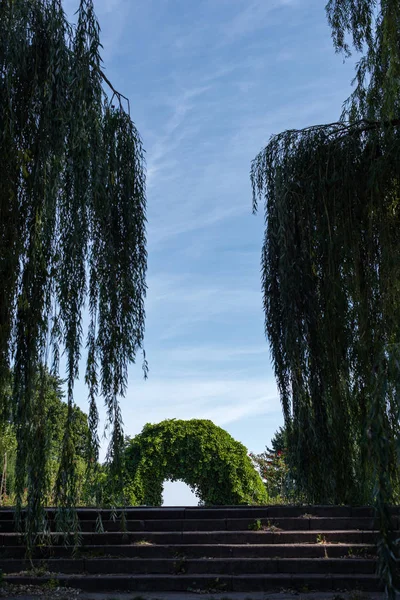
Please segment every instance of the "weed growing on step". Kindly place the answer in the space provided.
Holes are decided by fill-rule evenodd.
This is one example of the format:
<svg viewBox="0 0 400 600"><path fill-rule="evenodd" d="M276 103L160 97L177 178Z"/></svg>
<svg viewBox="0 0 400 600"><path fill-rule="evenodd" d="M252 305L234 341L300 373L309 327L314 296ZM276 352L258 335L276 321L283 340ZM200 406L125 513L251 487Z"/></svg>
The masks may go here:
<svg viewBox="0 0 400 600"><path fill-rule="evenodd" d="M41 577L47 575L49 572L48 565L46 562L42 562L34 566L28 571L31 575L32 576L37 577Z"/></svg>
<svg viewBox="0 0 400 600"><path fill-rule="evenodd" d="M282 529L278 527L278 524L271 523L268 519L267 525L262 529L269 531L269 532L273 532L282 531Z"/></svg>
<svg viewBox="0 0 400 600"><path fill-rule="evenodd" d="M357 558L372 559L376 558L376 554L370 553L367 548L357 548L353 549L351 546L348 550L347 555L344 556L344 558Z"/></svg>
<svg viewBox="0 0 400 600"><path fill-rule="evenodd" d="M175 552L172 557L178 561L183 561L187 559L188 558L184 553L180 552ZM200 557L203 558L209 558L207 557Z"/></svg>
<svg viewBox="0 0 400 600"><path fill-rule="evenodd" d="M265 531L272 532L281 531L281 529L276 525L269 520L268 519L267 525L263 525L261 520L259 519L258 519L248 525L248 530L259 531Z"/></svg>
<svg viewBox="0 0 400 600"><path fill-rule="evenodd" d="M174 573L175 574L179 575L180 574L185 574L187 571L187 567L186 560L183 558L179 559L181 560L174 561L173 565Z"/></svg>
<svg viewBox="0 0 400 600"><path fill-rule="evenodd" d="M327 541L325 535L321 534L318 534L316 538L317 545L318 544L327 544Z"/></svg>
<svg viewBox="0 0 400 600"><path fill-rule="evenodd" d="M216 592L221 592L225 590L226 590L227 584L223 582L220 581L219 578L216 578L214 582L214 586L213 591Z"/></svg>
<svg viewBox="0 0 400 600"><path fill-rule="evenodd" d="M263 528L262 522L259 518L252 523L249 524L248 527L249 530L258 531L262 530Z"/></svg>
<svg viewBox="0 0 400 600"><path fill-rule="evenodd" d="M48 580L44 585L45 588L51 591L51 590L55 590L59 585L59 584L58 580L52 578Z"/></svg>

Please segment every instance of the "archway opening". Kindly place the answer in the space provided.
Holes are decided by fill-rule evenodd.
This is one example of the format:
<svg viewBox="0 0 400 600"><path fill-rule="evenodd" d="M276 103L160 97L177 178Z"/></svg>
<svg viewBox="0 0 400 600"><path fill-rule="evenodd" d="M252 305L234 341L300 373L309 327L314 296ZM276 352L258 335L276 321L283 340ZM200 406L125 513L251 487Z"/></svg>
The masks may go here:
<svg viewBox="0 0 400 600"><path fill-rule="evenodd" d="M168 507L169 506L198 506L199 500L197 497L186 483L180 480L176 481L166 480L168 481L164 481L164 489L162 497L163 498L163 502L162 506Z"/></svg>

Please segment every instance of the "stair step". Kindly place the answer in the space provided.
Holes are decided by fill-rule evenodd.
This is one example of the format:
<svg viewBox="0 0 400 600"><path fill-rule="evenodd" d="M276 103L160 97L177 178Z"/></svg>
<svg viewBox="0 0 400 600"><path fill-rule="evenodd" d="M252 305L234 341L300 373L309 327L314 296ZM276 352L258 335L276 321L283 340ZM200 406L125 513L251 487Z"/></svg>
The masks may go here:
<svg viewBox="0 0 400 600"><path fill-rule="evenodd" d="M214 573L212 576L199 574L193 575L108 575L104 576L82 575L64 575L52 574L41 577L5 575L3 582L20 585L46 585L50 581L57 581L59 586L77 588L87 591L96 592L120 591L153 592L173 592L202 591L210 593L235 591L240 592L250 592L279 590L283 588L302 591L323 590L336 590L353 589L375 591L384 589L375 576L368 574L363 575L323 574L306 573L287 574L275 573L254 575L250 574L234 576Z"/></svg>
<svg viewBox="0 0 400 600"><path fill-rule="evenodd" d="M124 533L120 531L99 533L81 532L82 545L117 545L141 543L145 542L165 545L176 544L269 544L276 543L281 544L294 543L339 542L351 544L357 543L368 544L376 543L379 534L375 531L351 530L330 531L324 530L306 531L242 531L168 532L132 532ZM0 545L5 546L23 543L23 536L15 533L2 533L0 537ZM50 536L54 545L64 544L64 534L53 532ZM395 531L392 535L399 537L399 532Z"/></svg>
<svg viewBox="0 0 400 600"><path fill-rule="evenodd" d="M103 545L86 545L78 554L84 558L101 558L105 557L116 558L175 558L181 556L192 558L210 557L223 558L227 557L262 558L280 557L285 558L311 558L374 557L376 553L376 546L372 544L247 544L243 545L235 544L203 544L191 545L187 544L171 545L115 545L111 546ZM72 557L73 547L55 546L40 546L35 550L34 558L67 558ZM13 558L20 559L25 558L25 548L21 545L0 548L0 560Z"/></svg>
<svg viewBox="0 0 400 600"><path fill-rule="evenodd" d="M250 531L257 527L261 530L269 531L282 530L288 531L341 530L377 530L379 525L376 519L368 517L347 518L331 517L289 517L272 520L243 518L231 519L207 519L135 520L127 520L125 529L130 532L144 531L151 532L214 531ZM105 532L116 532L121 531L121 525L119 521L106 520L102 519L102 525ZM96 532L98 525L95 520L80 520L80 527L83 532ZM6 533L13 532L15 527L13 521L0 521L0 533ZM393 517L393 527L398 528L398 517ZM56 530L56 522L50 522L52 532Z"/></svg>
<svg viewBox="0 0 400 600"><path fill-rule="evenodd" d="M290 558L242 558L202 558L198 559L176 558L145 558L115 558L49 559L45 561L34 561L14 559L0 560L0 569L5 573L12 573L29 572L32 568L42 569L46 571L69 574L87 573L104 575L111 574L168 574L172 575L191 574L215 574L232 575L282 573L288 574L301 573L325 574L330 573L355 574L374 574L376 569L376 560L370 559Z"/></svg>
<svg viewBox="0 0 400 600"><path fill-rule="evenodd" d="M347 518L373 518L375 513L374 507L364 506L353 507L349 506L315 505L275 505L273 506L242 506L230 507L222 506L200 507L142 507L118 508L113 511L109 509L83 508L77 508L78 518L84 520L96 520L99 514L107 521L114 515L119 516L124 509L127 519L132 520L144 520L149 519L153 520L190 519L230 519L234 518L255 519L266 519L298 517L305 515L310 515L314 517ZM5 508L0 510L0 521L14 520L14 510ZM388 508L392 515L400 516L400 507L394 506ZM49 519L54 519L56 512L55 508L47 508L46 511Z"/></svg>

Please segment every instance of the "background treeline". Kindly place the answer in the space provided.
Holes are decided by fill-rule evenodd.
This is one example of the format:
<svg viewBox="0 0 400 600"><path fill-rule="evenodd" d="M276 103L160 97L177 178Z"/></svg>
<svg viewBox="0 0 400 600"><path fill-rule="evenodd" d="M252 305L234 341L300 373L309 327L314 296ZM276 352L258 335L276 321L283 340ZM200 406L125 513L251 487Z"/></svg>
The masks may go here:
<svg viewBox="0 0 400 600"><path fill-rule="evenodd" d="M45 391L44 395L46 424L45 433L47 451L46 472L49 492L45 502L49 505L53 504L53 494L61 456L64 433L67 419L68 407L64 399L64 393L62 389L62 380L47 373L45 380ZM0 504L4 506L9 505L14 505L16 500L15 473L17 449L16 424L12 409L11 397L13 381L13 376L10 372L8 391L6 395L0 427L0 461L1 469ZM75 406L73 410L72 435L77 476L77 499L79 504L85 504L90 503L93 492L93 479L87 477L86 459L89 440L88 418L84 412Z"/></svg>

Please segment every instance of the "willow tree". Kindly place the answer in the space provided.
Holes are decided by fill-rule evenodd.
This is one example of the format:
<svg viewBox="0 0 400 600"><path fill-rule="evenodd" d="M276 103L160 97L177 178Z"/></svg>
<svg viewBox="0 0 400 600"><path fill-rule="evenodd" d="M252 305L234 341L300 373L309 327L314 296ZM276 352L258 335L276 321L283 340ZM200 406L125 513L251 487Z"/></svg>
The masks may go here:
<svg viewBox="0 0 400 600"><path fill-rule="evenodd" d="M400 0L330 0L326 8L336 50L348 56L352 45L361 55L356 70L353 93L345 103L339 122L275 135L252 163L253 207L256 212L259 200L265 201L266 230L262 254L262 271L266 332L270 341L274 367L282 402L289 442L289 456L299 491L313 502L375 502L379 510L381 529L381 564L389 589L393 588L394 565L389 530L388 503L399 500L398 448L400 404L400 18Z"/></svg>
<svg viewBox="0 0 400 600"><path fill-rule="evenodd" d="M44 390L46 365L58 372L60 352L65 354L68 412L56 489L57 502L63 508L73 504L75 487L73 438L71 434L74 411L73 392L83 344L87 347L86 380L89 392L89 423L91 434L89 462L96 461L99 446L96 398L100 392L105 401L111 426L108 459L117 473L123 444L122 421L118 398L126 391L128 362L133 361L143 342L146 259L145 218L145 180L142 142L129 114L129 103L112 85L104 74L100 53L99 25L94 13L93 0L80 0L76 24L72 26L66 19L61 0L7 0L0 4L0 401L5 409L8 368L13 367L14 380L11 407L18 443L16 474L17 506L21 507L23 489L28 487L27 532L44 530L42 501L46 495L45 462L47 453ZM87 333L82 318L85 306L88 314Z"/></svg>

